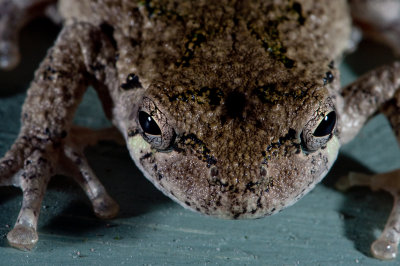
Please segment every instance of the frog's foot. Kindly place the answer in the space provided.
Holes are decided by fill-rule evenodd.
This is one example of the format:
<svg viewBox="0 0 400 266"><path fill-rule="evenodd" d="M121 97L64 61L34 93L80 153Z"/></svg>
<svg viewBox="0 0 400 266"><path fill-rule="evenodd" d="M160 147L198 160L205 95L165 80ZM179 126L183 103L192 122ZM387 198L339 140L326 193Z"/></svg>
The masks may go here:
<svg viewBox="0 0 400 266"><path fill-rule="evenodd" d="M33 150L25 146L26 149L21 152L20 148L24 146L22 141L17 141L6 155L0 162L0 185L14 185L22 188L23 197L22 206L17 220L13 229L8 233L7 238L10 245L21 250L31 250L38 240L38 235L36 231L41 204L49 179L54 173L51 159L47 157L44 150L40 148ZM29 155L25 157L25 152ZM16 169L19 167L23 169Z"/></svg>
<svg viewBox="0 0 400 266"><path fill-rule="evenodd" d="M10 245L18 249L28 251L32 249L34 247L38 240L38 235L35 228L34 228L27 226L18 224L7 234L7 238Z"/></svg>
<svg viewBox="0 0 400 266"><path fill-rule="evenodd" d="M14 227L7 236L8 241L11 246L23 250L31 250L38 240L38 235L36 231L40 208L50 177L57 173L71 175L81 186L88 196L92 203L95 214L99 217L106 219L111 218L117 215L119 208L118 204L109 196L104 188L91 169L83 154L83 148L89 144L93 144L105 137L109 139L114 139L119 136L110 129L101 130L96 132L88 129L78 128L73 128L70 132L80 135L82 138L75 137L71 136L67 138L63 144L55 145L50 139L34 137L27 135L21 134L10 149L0 161L0 186L15 186L20 187L23 193L23 197L22 206L18 218Z"/></svg>
<svg viewBox="0 0 400 266"><path fill-rule="evenodd" d="M373 256L379 259L386 260L396 259L398 246L400 239L400 170L395 170L395 171L387 173L373 175L369 175L357 173L350 173L349 176L341 178L336 185L338 189L345 190L354 186L367 186L374 190L384 190L391 193L394 198L394 205L389 218L381 235L371 246L371 251Z"/></svg>
<svg viewBox="0 0 400 266"><path fill-rule="evenodd" d="M95 144L99 140L108 139L115 140L115 139L119 140L120 134L114 129L104 129L95 131L87 128L73 127L71 130L72 136L79 136L79 138L70 138L65 145L64 150L64 155L62 158L62 164L63 168L62 172L69 176L72 176L85 192L91 201L94 212L97 217L104 219L109 219L115 217L119 211L119 206L108 194L106 190L93 171L84 155L82 147Z"/></svg>
<svg viewBox="0 0 400 266"><path fill-rule="evenodd" d="M93 209L96 216L102 219L110 219L114 217L118 214L119 210L119 206L110 196L105 193L104 194L92 200Z"/></svg>

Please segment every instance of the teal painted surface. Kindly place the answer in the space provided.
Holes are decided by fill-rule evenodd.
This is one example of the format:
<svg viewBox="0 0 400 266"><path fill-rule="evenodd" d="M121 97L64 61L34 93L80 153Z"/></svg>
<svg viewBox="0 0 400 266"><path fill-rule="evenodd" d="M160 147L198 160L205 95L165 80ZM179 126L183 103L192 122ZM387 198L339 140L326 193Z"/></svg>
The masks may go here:
<svg viewBox="0 0 400 266"><path fill-rule="evenodd" d="M117 218L109 221L98 220L92 213L90 204L79 187L67 177L55 177L51 182L44 201L38 229L40 239L36 248L30 252L22 252L9 247L5 236L15 222L21 202L21 193L17 189L0 187L0 265L185 265L189 264L269 265L380 265L384 263L370 257L369 246L383 227L391 209L392 198L386 193L372 193L366 188L356 188L346 193L337 192L333 187L334 180L350 171L383 172L400 167L400 151L388 124L382 115L370 121L354 141L343 147L338 160L326 179L297 204L274 216L256 220L238 221L219 220L194 213L184 209L161 194L144 178L131 161L125 148L112 143L106 142L88 149L87 155L95 171L115 199L120 203L121 211ZM45 33L33 31L50 27L53 37L57 30L46 25L46 20L31 25L23 34L22 41L25 45L25 57L21 66L13 72L0 74L0 153L4 154L18 133L20 109L34 69L51 40ZM344 79L348 82L367 69L391 58L391 54L371 44L361 46L361 52L346 59L346 64L342 66ZM89 90L76 118L77 123L97 128L109 124L100 112L101 108L93 90ZM400 260L385 263L385 265L398 265Z"/></svg>

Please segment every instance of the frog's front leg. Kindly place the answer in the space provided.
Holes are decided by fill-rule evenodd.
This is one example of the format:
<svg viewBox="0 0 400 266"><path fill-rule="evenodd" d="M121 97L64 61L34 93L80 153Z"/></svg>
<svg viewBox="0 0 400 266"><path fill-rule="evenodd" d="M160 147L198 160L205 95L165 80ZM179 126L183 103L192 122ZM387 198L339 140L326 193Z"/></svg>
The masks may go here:
<svg viewBox="0 0 400 266"><path fill-rule="evenodd" d="M341 113L338 128L340 132L340 137L341 143L346 143L352 139L360 130L368 119L377 112L382 110L383 107L387 106L395 96L399 94L400 88L400 62L394 62L393 64L380 67L367 73L353 83L342 89L341 95L343 100L340 104Z"/></svg>
<svg viewBox="0 0 400 266"><path fill-rule="evenodd" d="M345 88L342 93L345 104L341 118L341 123L339 129L342 135L342 142L346 142L354 136L369 117L378 111L382 111L388 118L399 142L400 140L400 63L396 62L391 65L382 67L376 70L371 71L352 84ZM397 255L397 249L400 239L400 169L389 173L370 175L355 173L351 173L350 175L339 180L337 186L341 191L353 186L368 186L374 190L384 190L390 192L394 197L394 205L390 216L380 237L371 245L371 251L374 257L381 259L394 259Z"/></svg>
<svg viewBox="0 0 400 266"><path fill-rule="evenodd" d="M16 184L22 189L23 195L23 199L22 206L13 230L7 235L8 240L11 245L19 249L30 250L38 240L38 236L36 231L38 214L39 214L41 204L46 188L46 187L51 175L54 174L53 161L42 151L36 150L26 158L22 173L18 174L19 184Z"/></svg>
<svg viewBox="0 0 400 266"><path fill-rule="evenodd" d="M64 28L60 34L54 46L41 64L28 91L22 112L22 125L20 133L12 147L0 162L0 185L14 185L20 187L23 192L23 202L21 210L14 228L7 236L9 243L16 248L27 250L31 249L38 240L36 229L41 203L50 177L58 173L64 173L59 169L65 169L64 162L69 161L72 170L68 173L76 173L75 178L84 188L92 201L96 212L100 217L109 218L115 215L118 210L116 203L109 197L104 188L91 171L80 150L78 145L71 134L71 124L74 113L87 87L91 83L99 88L118 86L115 71L115 51L109 39L99 28L86 23L74 23ZM105 90L98 91L104 94ZM80 178L77 177L80 172Z"/></svg>
<svg viewBox="0 0 400 266"><path fill-rule="evenodd" d="M70 137L66 142L64 148L64 152L61 156L60 173L73 177L76 182L80 185L87 195L90 200L91 200L94 212L99 218L106 219L115 217L119 210L119 206L109 195L93 171L84 155L84 148L88 145L94 145L101 140L109 140L117 142L123 145L124 140L116 128L109 128L98 130L93 130L86 128L74 126L70 132L71 139Z"/></svg>

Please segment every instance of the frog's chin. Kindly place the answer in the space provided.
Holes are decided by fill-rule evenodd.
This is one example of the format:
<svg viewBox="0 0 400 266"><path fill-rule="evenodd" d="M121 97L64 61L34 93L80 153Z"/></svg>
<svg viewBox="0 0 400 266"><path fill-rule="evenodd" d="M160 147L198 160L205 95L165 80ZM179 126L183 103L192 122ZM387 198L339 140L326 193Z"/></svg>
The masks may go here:
<svg viewBox="0 0 400 266"><path fill-rule="evenodd" d="M335 161L337 157L340 145L338 138L335 135L327 144L323 151L327 162L321 170L312 180L313 180L306 188L300 187L296 190L302 192L299 194L294 191L293 196L287 195L283 197L280 197L279 201L274 200L270 202L269 207L260 212L243 214L239 217L235 217L225 209L220 210L220 213L218 210L207 214L215 217L227 219L252 219L275 214L283 209L292 205L314 188L327 174ZM128 147L130 154L136 165L142 172L147 179L151 182L161 191L166 195L187 209L197 212L204 213L204 212L195 209L185 204L168 190L161 186L159 182L147 171L141 161L143 158L148 157L156 152L140 135L136 135L136 136L128 138ZM253 204L255 202L249 202L249 204ZM248 209L252 208L250 205Z"/></svg>

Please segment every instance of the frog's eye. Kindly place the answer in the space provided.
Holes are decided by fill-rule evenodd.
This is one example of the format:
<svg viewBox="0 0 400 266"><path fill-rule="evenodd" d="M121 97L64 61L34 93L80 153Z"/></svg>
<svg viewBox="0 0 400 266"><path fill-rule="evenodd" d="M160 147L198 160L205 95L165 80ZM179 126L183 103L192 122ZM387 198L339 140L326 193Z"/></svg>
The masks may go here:
<svg viewBox="0 0 400 266"><path fill-rule="evenodd" d="M301 137L302 144L305 150L310 151L314 151L324 146L331 138L334 132L336 124L337 119L336 112L333 110L322 116L318 115L310 120L305 127L302 132Z"/></svg>
<svg viewBox="0 0 400 266"><path fill-rule="evenodd" d="M331 111L324 117L315 130L313 134L316 137L324 137L330 135L331 135L336 124L336 113L335 111Z"/></svg>
<svg viewBox="0 0 400 266"><path fill-rule="evenodd" d="M160 136L161 134L161 130L158 125L152 117L147 113L143 111L140 111L139 114L139 120L140 126L141 126L144 133L147 134L156 136Z"/></svg>
<svg viewBox="0 0 400 266"><path fill-rule="evenodd" d="M154 148L160 150L165 150L169 148L173 143L175 139L175 132L173 128L169 125L166 117L156 106L154 102L147 98L143 100L142 106L139 108L137 117L138 119L138 125L140 126L143 138Z"/></svg>

